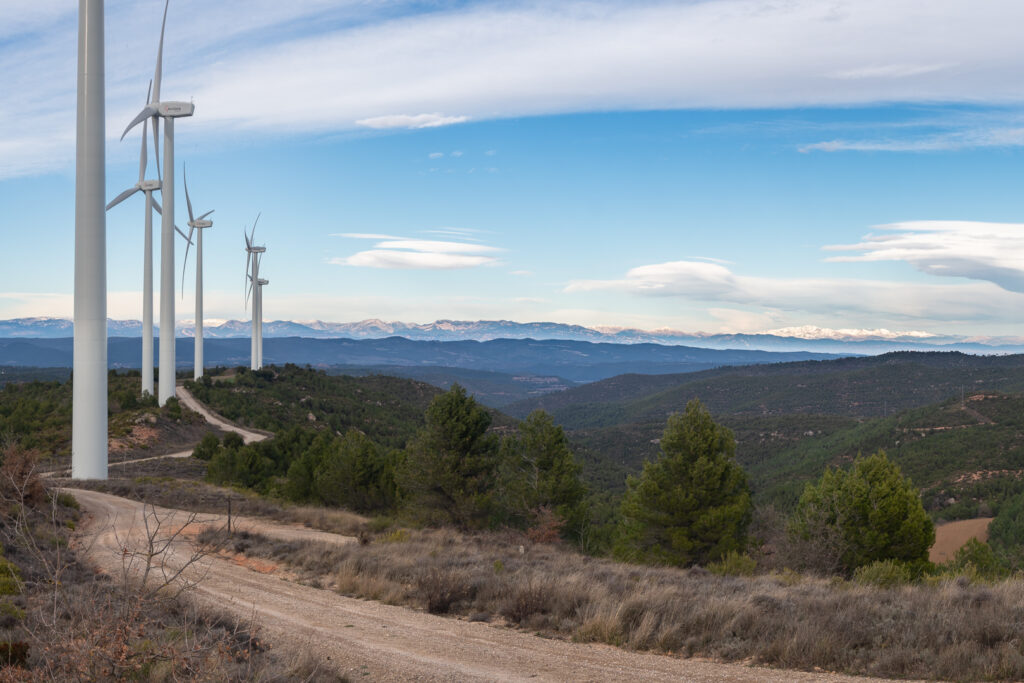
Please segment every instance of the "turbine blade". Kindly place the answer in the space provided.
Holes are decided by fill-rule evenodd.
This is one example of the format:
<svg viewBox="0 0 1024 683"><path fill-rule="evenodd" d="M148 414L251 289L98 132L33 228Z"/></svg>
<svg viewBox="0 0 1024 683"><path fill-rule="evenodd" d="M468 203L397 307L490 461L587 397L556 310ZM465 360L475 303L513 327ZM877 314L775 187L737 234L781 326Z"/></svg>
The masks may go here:
<svg viewBox="0 0 1024 683"><path fill-rule="evenodd" d="M152 202L153 207L156 211L158 214L162 215L162 209L159 203L155 197L153 197Z"/></svg>
<svg viewBox="0 0 1024 683"><path fill-rule="evenodd" d="M111 202L107 204L106 209L108 211L112 208L134 194L135 192L140 191L140 188L137 186L124 191L116 197Z"/></svg>
<svg viewBox="0 0 1024 683"><path fill-rule="evenodd" d="M127 127L120 138L122 141L124 138L131 129L148 118L157 114L157 110L150 105L147 105L132 121Z"/></svg>
<svg viewBox="0 0 1024 683"><path fill-rule="evenodd" d="M141 184L145 178L145 174L147 163L148 137L147 123L148 125L148 119L142 123L144 127L142 134L140 158L140 166L138 182ZM151 79L147 92L147 107L150 103L150 97L152 89L152 81Z"/></svg>
<svg viewBox="0 0 1024 683"><path fill-rule="evenodd" d="M148 118L143 123L143 129L141 139L140 164L138 182L141 184L144 180L147 163L148 133L147 127L148 123Z"/></svg>
<svg viewBox="0 0 1024 683"><path fill-rule="evenodd" d="M186 238L188 242L185 253L183 261L182 286L181 285L182 293L182 299L184 296L185 270L186 270L188 253L190 248L192 244L191 238L194 231L194 228L190 226L189 236Z"/></svg>
<svg viewBox="0 0 1024 683"><path fill-rule="evenodd" d="M200 216L198 220L202 220L206 218L213 213L214 213L215 210L211 210Z"/></svg>
<svg viewBox="0 0 1024 683"><path fill-rule="evenodd" d="M187 241L189 245L193 244L191 240L178 226L174 226L175 231Z"/></svg>
<svg viewBox="0 0 1024 683"><path fill-rule="evenodd" d="M254 222L251 233L249 237L250 244L254 239L254 235L256 227L256 226L261 215L261 212L259 212Z"/></svg>
<svg viewBox="0 0 1024 683"><path fill-rule="evenodd" d="M162 63L164 38L167 14L170 0L167 0L163 17L156 64L154 80L155 84L154 93L154 100L159 103L160 99L162 73Z"/></svg>
<svg viewBox="0 0 1024 683"><path fill-rule="evenodd" d="M187 206L189 218L191 223L195 221L193 214L193 211L189 196L187 182L187 169L183 166L184 183L186 198Z"/></svg>

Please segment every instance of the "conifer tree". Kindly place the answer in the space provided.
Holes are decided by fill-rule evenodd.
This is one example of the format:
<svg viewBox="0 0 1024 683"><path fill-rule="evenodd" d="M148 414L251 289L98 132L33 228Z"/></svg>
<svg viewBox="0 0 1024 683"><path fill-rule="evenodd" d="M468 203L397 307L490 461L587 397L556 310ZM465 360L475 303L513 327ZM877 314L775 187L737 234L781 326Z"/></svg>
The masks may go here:
<svg viewBox="0 0 1024 683"><path fill-rule="evenodd" d="M646 462L639 477L630 477L627 491L620 508L621 519L615 549L616 557L632 561L681 566L707 563L721 559L730 551L741 551L746 543L746 532L752 517L752 505L746 474L734 460L735 440L730 430L714 422L709 413L696 398L687 404L685 412L670 417L661 441L662 454L655 462Z"/></svg>
<svg viewBox="0 0 1024 683"><path fill-rule="evenodd" d="M582 467L574 457L563 429L555 423L549 414L542 410L535 410L519 426L517 435L507 438L503 445L502 456L504 468L514 470L504 476L505 496L511 499L508 504L511 509L529 517L545 510L553 511L561 524L561 536L567 540L578 541L586 523L587 509L585 502L588 490L580 478Z"/></svg>
<svg viewBox="0 0 1024 683"><path fill-rule="evenodd" d="M487 432L492 418L460 385L454 383L449 391L434 398L426 412L426 425L406 448L406 456L397 477L399 487L412 511L427 523L451 523L462 528L481 528L493 523L495 485L498 473L498 437Z"/></svg>

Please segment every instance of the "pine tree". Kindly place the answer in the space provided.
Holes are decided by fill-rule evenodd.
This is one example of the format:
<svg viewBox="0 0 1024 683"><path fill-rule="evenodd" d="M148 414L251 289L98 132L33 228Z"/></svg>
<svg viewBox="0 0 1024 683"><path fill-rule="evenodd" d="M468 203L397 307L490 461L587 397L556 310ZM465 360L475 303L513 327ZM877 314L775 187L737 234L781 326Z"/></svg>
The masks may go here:
<svg viewBox="0 0 1024 683"><path fill-rule="evenodd" d="M495 486L498 472L498 437L488 432L492 417L459 385L454 383L449 391L434 398L426 412L426 425L407 447L405 459L398 473L398 484L412 511L427 523L451 523L463 529L485 527L493 522Z"/></svg>
<svg viewBox="0 0 1024 683"><path fill-rule="evenodd" d="M734 462L735 440L730 430L714 422L710 414L697 399L687 403L685 413L670 416L661 443L662 454L655 463L646 462L640 477L630 477L620 510L621 519L614 553L620 558L633 561L681 566L718 561L730 551L741 551L746 543L746 531L752 518L752 504L746 475L740 466Z"/></svg>
<svg viewBox="0 0 1024 683"><path fill-rule="evenodd" d="M518 434L507 439L502 450L502 459L505 469L513 471L505 473L503 485L510 509L530 519L546 510L554 513L561 524L560 535L567 540L578 542L586 523L587 509L585 502L588 490L580 478L582 467L574 457L563 429L555 423L549 414L541 410L535 410L519 425Z"/></svg>

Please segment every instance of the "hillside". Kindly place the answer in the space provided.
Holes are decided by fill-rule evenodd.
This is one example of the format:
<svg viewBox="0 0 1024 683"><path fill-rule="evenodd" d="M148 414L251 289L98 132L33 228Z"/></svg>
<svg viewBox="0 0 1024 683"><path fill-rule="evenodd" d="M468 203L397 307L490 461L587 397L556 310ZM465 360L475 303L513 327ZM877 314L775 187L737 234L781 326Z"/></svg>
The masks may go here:
<svg viewBox="0 0 1024 683"><path fill-rule="evenodd" d="M376 442L387 447L401 448L423 423L423 414L430 402L441 391L434 386L402 378L374 375L360 377L327 375L321 371L288 365L252 372L244 368L227 372L214 370L200 381L185 384L196 398L224 417L250 427L277 432L297 425L343 433L352 428L360 430Z"/></svg>
<svg viewBox="0 0 1024 683"><path fill-rule="evenodd" d="M500 409L511 403L565 390L577 384L562 377L504 373L452 367L396 365L385 365L365 367L344 365L328 368L328 374L360 376L371 375L386 375L411 379L427 383L446 390L454 383L460 384L480 402L488 406Z"/></svg>
<svg viewBox="0 0 1024 683"><path fill-rule="evenodd" d="M140 379L138 373L113 373L108 374L108 416L109 456L110 462L170 452L192 443L208 431L203 421L173 401L159 409L153 397L139 397ZM60 371L65 376L48 381L29 378L47 377L50 373L36 369L25 372L23 377L0 386L0 447L9 438L24 448L37 451L48 460L47 467L66 461L70 457L72 426L72 386L70 381L58 381L67 378L67 371Z"/></svg>
<svg viewBox="0 0 1024 683"><path fill-rule="evenodd" d="M873 420L803 440L760 461L743 462L752 480L758 483L762 497L782 500L797 496L804 482L818 475L825 466L848 463L859 454L884 449L922 491L927 509L939 517L962 518L978 516L978 505L986 506L980 512L991 514L1009 494L1024 490L1024 396L980 391L966 396L962 403L959 397L892 416Z"/></svg>
<svg viewBox="0 0 1024 683"><path fill-rule="evenodd" d="M716 415L748 415L827 414L861 418L875 417L943 400L965 389L969 391L989 390L1013 392L1024 391L1024 355L1002 356L974 356L953 352L899 352L879 356L722 368L696 373L658 376L632 375L617 377L506 406L506 413L521 417L538 408L546 410L568 429L590 429L645 422L662 422L672 413L681 410L689 399L698 398Z"/></svg>

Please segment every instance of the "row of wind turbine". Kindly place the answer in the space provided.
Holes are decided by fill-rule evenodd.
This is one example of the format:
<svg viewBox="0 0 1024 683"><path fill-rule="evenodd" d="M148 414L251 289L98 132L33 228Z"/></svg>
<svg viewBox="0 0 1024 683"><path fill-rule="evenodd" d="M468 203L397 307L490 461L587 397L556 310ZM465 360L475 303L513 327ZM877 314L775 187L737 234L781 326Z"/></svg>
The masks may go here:
<svg viewBox="0 0 1024 683"><path fill-rule="evenodd" d="M247 257L245 278L246 286L246 304L252 296L251 369L257 370L262 368L262 287L270 282L259 277L259 269L262 258L266 251L266 246L257 246L254 241L255 230L260 216L259 213L254 222L250 233L243 232Z"/></svg>
<svg viewBox="0 0 1024 683"><path fill-rule="evenodd" d="M158 403L162 405L175 396L175 381L176 375L174 287L175 282L175 233L184 235L174 222L174 119L193 116L194 103L161 99L163 50L167 16L170 0L166 0L158 47L155 71L146 105L124 130L121 140L138 124L143 124L139 180L135 186L123 192L107 206L108 210L138 191L146 193L144 264L142 392L153 392L152 271L152 209L161 214L160 341ZM147 124L152 119L153 128L153 143L158 179L145 180L147 161ZM160 177L160 156L159 135L161 119L164 121L164 143L163 178ZM161 193L164 205L163 211L151 194L158 189ZM191 236L184 238L191 245Z"/></svg>

